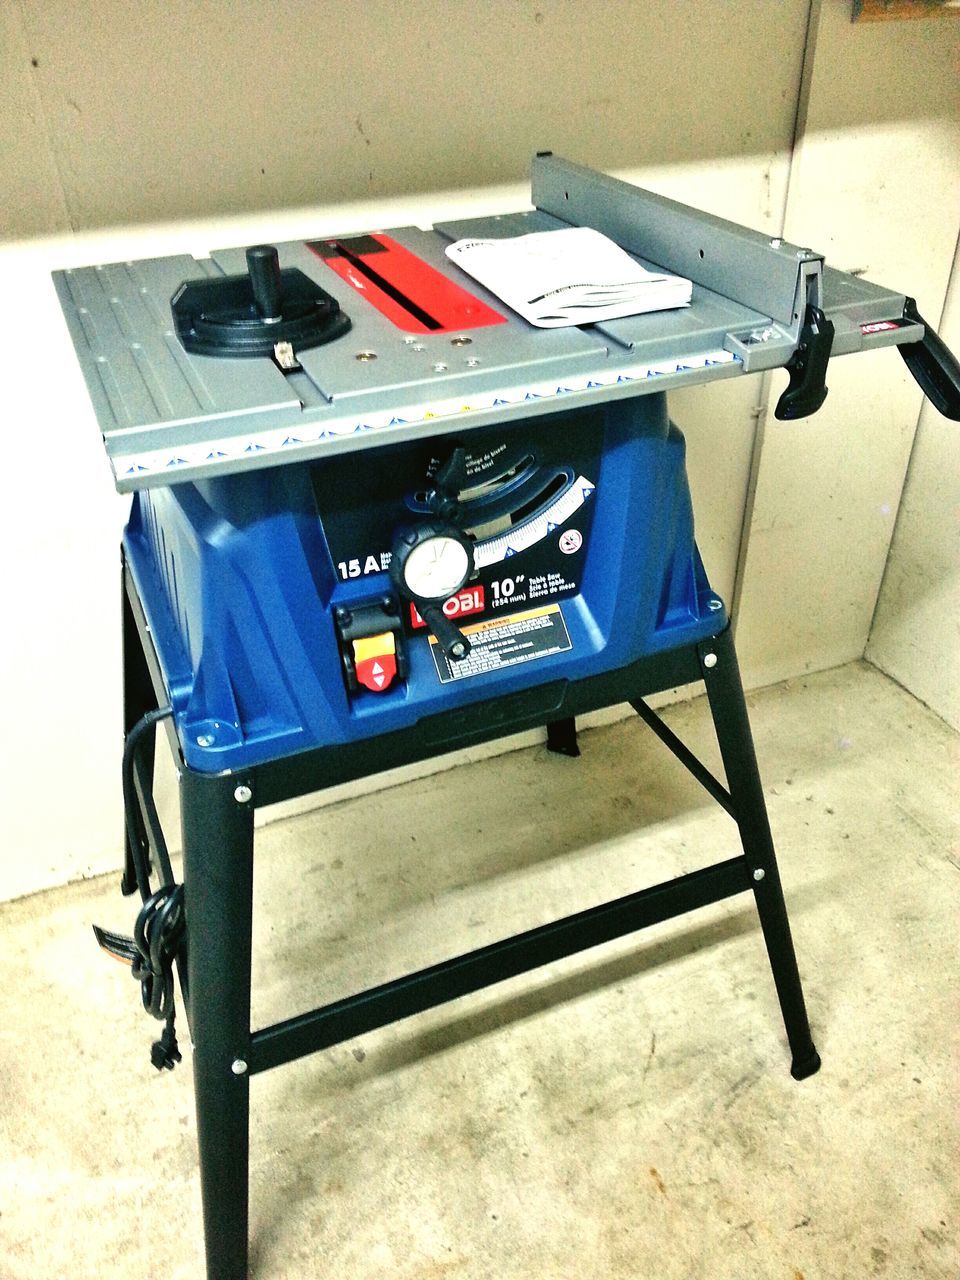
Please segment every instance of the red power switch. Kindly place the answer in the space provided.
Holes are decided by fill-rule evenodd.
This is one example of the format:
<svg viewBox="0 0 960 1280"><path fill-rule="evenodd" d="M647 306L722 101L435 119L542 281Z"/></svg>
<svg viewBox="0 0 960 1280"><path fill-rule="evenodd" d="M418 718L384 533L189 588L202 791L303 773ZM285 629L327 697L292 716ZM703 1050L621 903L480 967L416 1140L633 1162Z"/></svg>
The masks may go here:
<svg viewBox="0 0 960 1280"><path fill-rule="evenodd" d="M397 665L395 635L391 630L383 633L352 641L354 661L357 681L372 692L381 692L388 688L397 674Z"/></svg>

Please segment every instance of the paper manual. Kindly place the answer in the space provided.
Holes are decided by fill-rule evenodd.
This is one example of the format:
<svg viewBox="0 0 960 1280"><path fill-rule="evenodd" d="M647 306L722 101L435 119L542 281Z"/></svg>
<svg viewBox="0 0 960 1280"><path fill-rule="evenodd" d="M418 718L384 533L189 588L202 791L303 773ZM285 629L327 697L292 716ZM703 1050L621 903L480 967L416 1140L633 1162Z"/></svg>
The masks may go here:
<svg viewBox="0 0 960 1280"><path fill-rule="evenodd" d="M647 271L611 240L594 229L577 227L496 239L463 239L446 247L447 256L536 327L556 327L585 324L652 311L688 306L693 288L689 279Z"/></svg>

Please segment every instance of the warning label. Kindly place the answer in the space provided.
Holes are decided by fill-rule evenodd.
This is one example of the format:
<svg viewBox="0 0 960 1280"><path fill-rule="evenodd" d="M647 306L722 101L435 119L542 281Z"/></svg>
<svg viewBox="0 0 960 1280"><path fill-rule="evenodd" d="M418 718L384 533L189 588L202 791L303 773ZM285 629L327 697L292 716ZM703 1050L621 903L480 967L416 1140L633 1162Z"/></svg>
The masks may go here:
<svg viewBox="0 0 960 1280"><path fill-rule="evenodd" d="M470 638L472 649L466 658L452 662L448 659L434 637L430 636L430 649L440 681L446 683L486 673L501 668L572 649L572 645L559 604L543 607L461 628L464 635Z"/></svg>

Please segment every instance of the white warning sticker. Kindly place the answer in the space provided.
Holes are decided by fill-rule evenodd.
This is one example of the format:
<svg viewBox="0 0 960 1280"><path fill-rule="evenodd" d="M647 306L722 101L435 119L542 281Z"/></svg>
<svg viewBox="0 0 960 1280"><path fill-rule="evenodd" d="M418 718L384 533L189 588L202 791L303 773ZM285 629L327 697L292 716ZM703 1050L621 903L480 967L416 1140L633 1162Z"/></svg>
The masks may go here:
<svg viewBox="0 0 960 1280"><path fill-rule="evenodd" d="M448 659L434 637L430 636L430 649L440 682L447 683L572 649L572 644L559 605L554 604L464 627L460 630L471 641L471 652L459 662Z"/></svg>

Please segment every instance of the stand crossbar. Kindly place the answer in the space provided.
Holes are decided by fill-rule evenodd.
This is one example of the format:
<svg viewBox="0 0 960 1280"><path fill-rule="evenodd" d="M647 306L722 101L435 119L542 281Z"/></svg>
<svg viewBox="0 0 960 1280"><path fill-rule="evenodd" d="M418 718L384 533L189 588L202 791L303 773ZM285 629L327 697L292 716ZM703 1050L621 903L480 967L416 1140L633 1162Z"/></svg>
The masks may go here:
<svg viewBox="0 0 960 1280"><path fill-rule="evenodd" d="M507 938L274 1025L252 1034L249 1068L251 1075L334 1045L551 962L729 897L751 888L745 857L738 856Z"/></svg>
<svg viewBox="0 0 960 1280"><path fill-rule="evenodd" d="M640 717L687 769L691 774L734 820L737 816L732 797L726 789L654 711L641 699L634 699L629 703Z"/></svg>

